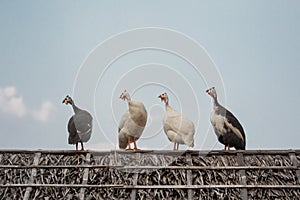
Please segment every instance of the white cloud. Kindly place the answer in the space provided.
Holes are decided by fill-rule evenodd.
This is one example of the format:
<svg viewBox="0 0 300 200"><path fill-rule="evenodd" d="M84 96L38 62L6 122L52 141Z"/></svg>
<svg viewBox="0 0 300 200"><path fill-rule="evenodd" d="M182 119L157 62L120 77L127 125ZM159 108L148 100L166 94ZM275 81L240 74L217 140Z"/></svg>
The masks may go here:
<svg viewBox="0 0 300 200"><path fill-rule="evenodd" d="M17 90L13 87L7 87L3 89L1 87L0 90L0 111L10 114L11 114L15 115L19 117L23 117L26 113L26 108L23 102L23 98L15 95L16 91Z"/></svg>
<svg viewBox="0 0 300 200"><path fill-rule="evenodd" d="M8 97L7 106L6 108L9 113L13 113L17 115L18 117L22 117L26 115L27 110L24 104L23 99L22 97L17 97L11 96L13 97Z"/></svg>
<svg viewBox="0 0 300 200"><path fill-rule="evenodd" d="M37 120L44 122L47 121L51 110L55 108L54 107L52 103L48 101L44 102L43 102L39 110L36 110L32 112L32 116Z"/></svg>
<svg viewBox="0 0 300 200"><path fill-rule="evenodd" d="M48 120L51 110L54 109L54 105L50 102L49 101L43 102L40 108L38 109L33 109L27 108L24 102L23 97L17 94L17 90L15 87L11 86L10 87L0 88L0 113L2 112L8 114L16 116L20 118L27 116L33 117L36 120L40 121L45 122Z"/></svg>
<svg viewBox="0 0 300 200"><path fill-rule="evenodd" d="M5 89L3 90L5 95L8 97L10 97L14 96L16 92L16 88L14 87L5 87L7 88L3 88Z"/></svg>

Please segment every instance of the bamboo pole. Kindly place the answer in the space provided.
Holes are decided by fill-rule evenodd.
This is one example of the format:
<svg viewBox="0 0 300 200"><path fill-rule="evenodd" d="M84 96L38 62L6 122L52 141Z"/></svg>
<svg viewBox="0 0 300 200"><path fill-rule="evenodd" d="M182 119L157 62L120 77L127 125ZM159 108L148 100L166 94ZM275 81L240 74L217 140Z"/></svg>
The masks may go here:
<svg viewBox="0 0 300 200"><path fill-rule="evenodd" d="M300 165L300 161L298 161L296 156L295 153L291 153L290 155L290 159L293 164L293 166L297 167L296 173L297 179L298 184L300 184L300 171L299 167Z"/></svg>
<svg viewBox="0 0 300 200"><path fill-rule="evenodd" d="M132 189L131 193L130 197L131 195L131 200L135 200L136 199L137 191L136 189ZM138 181L138 175L140 174L136 173L135 173L133 177L133 185L137 185ZM140 158L141 156L139 152L138 154L135 155L139 158L137 158L140 162Z"/></svg>
<svg viewBox="0 0 300 200"><path fill-rule="evenodd" d="M65 169L72 168L108 168L124 170L130 169L145 170L167 169L192 170L299 170L300 166L162 166L135 166L113 165L32 165L28 166L10 165L0 165L0 168L9 169L28 169L33 168L48 169L55 168L62 169L67 168Z"/></svg>
<svg viewBox="0 0 300 200"><path fill-rule="evenodd" d="M279 150L273 149L275 150L232 150L228 151L218 150L180 150L176 151L164 150L143 150L131 151L117 150L99 151L87 150L83 151L67 150L31 150L9 149L0 149L1 154L2 153L8 153L31 154L39 153L46 154L70 154L68 155L84 154L91 153L89 154L100 155L114 153L122 154L145 153L159 154L174 155L182 155L186 153L190 153L192 156L197 155L235 155L239 152L243 153L244 157L246 155L287 155L290 153L300 154L300 149Z"/></svg>
<svg viewBox="0 0 300 200"><path fill-rule="evenodd" d="M239 170L241 180L240 178L240 184L245 185L246 187L247 183L245 169L240 169L242 170ZM242 153L238 153L237 156L237 162L239 166L243 166L245 165L244 162L243 154ZM241 191L241 199L243 200L247 200L248 198L248 193L247 188L242 188Z"/></svg>
<svg viewBox="0 0 300 200"><path fill-rule="evenodd" d="M29 185L34 183L34 180L37 174L37 170L36 168L32 168L31 176L28 182L29 184ZM30 186L26 188L25 194L23 200L27 200L30 199L30 194L32 190L32 186L31 188ZM41 154L42 153L35 153L34 162L33 160L33 165L38 165Z"/></svg>
<svg viewBox="0 0 300 200"><path fill-rule="evenodd" d="M121 184L117 185L111 184L104 185L74 184L6 184L4 185L0 185L0 187L8 188L19 187L42 187L50 187L71 188L79 188L83 187L88 188L109 188L130 189L214 189L218 188L220 189L224 188L231 189L239 189L243 188L252 189L300 189L300 185L260 185L262 184L256 185L127 185Z"/></svg>
<svg viewBox="0 0 300 200"><path fill-rule="evenodd" d="M192 172L189 168L186 172L187 174L187 184L188 186L193 184L192 181ZM187 165L188 164L190 166L192 166L192 161L191 154L186 154ZM188 200L192 200L193 198L193 191L192 189L188 189Z"/></svg>
<svg viewBox="0 0 300 200"><path fill-rule="evenodd" d="M88 183L89 169L90 168L85 168L84 171L82 182L83 185L86 185ZM81 188L80 192L79 197L80 200L84 200L85 192L86 188ZM88 164L90 163L90 159L91 155L89 152L87 155L86 153L86 163L84 164Z"/></svg>

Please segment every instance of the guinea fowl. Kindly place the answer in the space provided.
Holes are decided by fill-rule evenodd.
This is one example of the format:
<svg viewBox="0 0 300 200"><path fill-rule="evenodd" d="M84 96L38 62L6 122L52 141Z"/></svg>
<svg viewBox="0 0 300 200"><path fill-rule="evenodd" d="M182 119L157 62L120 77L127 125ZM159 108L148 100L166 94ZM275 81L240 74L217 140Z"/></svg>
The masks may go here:
<svg viewBox="0 0 300 200"><path fill-rule="evenodd" d="M194 135L195 131L193 122L184 117L170 106L169 105L169 101L167 93L163 93L158 97L164 102L166 106L166 111L163 123L164 123L164 131L171 142L174 142L174 150L178 150L179 148L179 144L184 144L190 147L194 147Z"/></svg>
<svg viewBox="0 0 300 200"><path fill-rule="evenodd" d="M211 114L210 120L216 134L219 142L225 145L224 149L225 151L227 146L230 151L230 147L234 147L236 149L245 150L246 142L245 134L242 126L235 116L229 111L221 105L218 103L216 91L214 87L211 88L206 90L206 91L213 99L213 110Z"/></svg>
<svg viewBox="0 0 300 200"><path fill-rule="evenodd" d="M119 138L119 148L124 149L128 146L128 150L131 150L130 143L134 143L134 149L137 150L137 146L136 142L140 137L146 125L147 119L147 112L143 104L143 103L136 101L132 101L128 92L126 90L120 95L120 99L125 100L123 101L127 100L129 109L123 115L119 124L118 130Z"/></svg>
<svg viewBox="0 0 300 200"><path fill-rule="evenodd" d="M71 144L75 144L76 146L76 150L78 150L78 144L80 141L82 150L84 150L83 142L87 142L90 139L92 131L92 119L93 119L90 113L77 107L71 97L67 96L66 96L62 103L65 103L66 105L70 104L72 107L75 114L69 119L68 126L67 126L69 134L68 143Z"/></svg>

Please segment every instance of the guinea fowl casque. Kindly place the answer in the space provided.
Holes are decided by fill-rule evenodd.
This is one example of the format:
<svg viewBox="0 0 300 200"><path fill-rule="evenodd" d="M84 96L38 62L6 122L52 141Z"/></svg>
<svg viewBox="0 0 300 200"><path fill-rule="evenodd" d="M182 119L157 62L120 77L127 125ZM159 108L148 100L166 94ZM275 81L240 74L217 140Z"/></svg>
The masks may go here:
<svg viewBox="0 0 300 200"><path fill-rule="evenodd" d="M82 150L84 150L83 142L87 142L90 139L92 131L92 119L93 119L90 113L77 107L71 97L67 96L66 96L62 103L66 104L66 105L70 104L73 108L74 114L69 120L67 128L68 128L69 135L68 142L70 144L75 144L76 146L76 150L78 150L78 144L80 141Z"/></svg>
<svg viewBox="0 0 300 200"><path fill-rule="evenodd" d="M129 109L123 115L120 121L118 129L119 141L119 148L124 149L128 146L128 149L131 149L130 144L130 143L134 143L134 149L137 150L137 146L136 142L140 137L146 125L147 119L147 112L143 104L143 103L136 101L132 101L128 92L126 90L120 95L120 99L125 100L123 101L127 100Z"/></svg>
<svg viewBox="0 0 300 200"><path fill-rule="evenodd" d="M245 150L246 142L245 134L242 126L235 116L229 111L221 105L218 103L216 91L214 87L211 88L206 90L206 94L207 92L213 99L213 110L211 114L210 120L216 134L219 142L225 145L224 149L225 151L227 146L230 151L230 147L234 147L236 149Z"/></svg>
<svg viewBox="0 0 300 200"><path fill-rule="evenodd" d="M169 101L167 93L163 93L158 97L164 102L166 106L166 111L163 123L164 123L164 131L171 142L174 142L174 150L178 150L179 148L179 144L184 144L190 147L194 147L194 135L195 131L193 122L184 117L170 106L169 105Z"/></svg>

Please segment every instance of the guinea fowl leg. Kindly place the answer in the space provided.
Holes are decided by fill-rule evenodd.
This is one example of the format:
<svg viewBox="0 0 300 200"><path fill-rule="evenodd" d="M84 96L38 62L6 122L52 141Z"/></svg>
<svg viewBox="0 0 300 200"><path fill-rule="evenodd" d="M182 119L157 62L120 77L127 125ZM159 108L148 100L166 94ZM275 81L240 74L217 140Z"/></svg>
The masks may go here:
<svg viewBox="0 0 300 200"><path fill-rule="evenodd" d="M224 145L224 151L226 151L226 145Z"/></svg>
<svg viewBox="0 0 300 200"><path fill-rule="evenodd" d="M136 138L134 137L133 136L134 146L134 150L138 150L136 142Z"/></svg>
<svg viewBox="0 0 300 200"><path fill-rule="evenodd" d="M176 151L177 150L179 150L179 143L177 143Z"/></svg>
<svg viewBox="0 0 300 200"><path fill-rule="evenodd" d="M176 142L174 142L174 146L173 150L176 150Z"/></svg>
<svg viewBox="0 0 300 200"><path fill-rule="evenodd" d="M84 151L84 148L82 140L81 142L80 140L81 144L81 150Z"/></svg>
<svg viewBox="0 0 300 200"><path fill-rule="evenodd" d="M130 142L130 138L129 136L127 141L128 143L128 149L126 150L131 150Z"/></svg>
<svg viewBox="0 0 300 200"><path fill-rule="evenodd" d="M228 151L230 151L230 145L228 143Z"/></svg>
<svg viewBox="0 0 300 200"><path fill-rule="evenodd" d="M78 143L76 143L76 151L78 151Z"/></svg>

